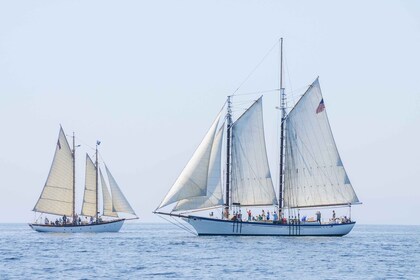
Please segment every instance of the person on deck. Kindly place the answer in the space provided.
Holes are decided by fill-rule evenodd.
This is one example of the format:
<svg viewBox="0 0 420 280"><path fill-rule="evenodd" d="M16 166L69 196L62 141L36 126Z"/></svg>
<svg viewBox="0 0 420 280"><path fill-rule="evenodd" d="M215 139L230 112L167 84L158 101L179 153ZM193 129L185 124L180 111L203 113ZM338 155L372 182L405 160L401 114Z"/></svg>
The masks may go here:
<svg viewBox="0 0 420 280"><path fill-rule="evenodd" d="M274 211L273 216L273 221L278 221L278 216L276 211Z"/></svg>
<svg viewBox="0 0 420 280"><path fill-rule="evenodd" d="M334 210L331 212L333 213L332 215L332 219L334 222L336 218L336 214Z"/></svg>
<svg viewBox="0 0 420 280"><path fill-rule="evenodd" d="M270 213L268 209L267 214L267 221L271 220L270 219Z"/></svg>
<svg viewBox="0 0 420 280"><path fill-rule="evenodd" d="M63 221L63 225L66 225L67 219L66 215L63 215L63 219L62 217Z"/></svg>
<svg viewBox="0 0 420 280"><path fill-rule="evenodd" d="M248 217L248 221L251 221L252 215L250 208L249 210L247 210Z"/></svg>
<svg viewBox="0 0 420 280"><path fill-rule="evenodd" d="M321 212L319 211L316 212L317 222L321 223Z"/></svg>
<svg viewBox="0 0 420 280"><path fill-rule="evenodd" d="M44 221L47 226L49 223L49 221L47 217L46 216Z"/></svg>

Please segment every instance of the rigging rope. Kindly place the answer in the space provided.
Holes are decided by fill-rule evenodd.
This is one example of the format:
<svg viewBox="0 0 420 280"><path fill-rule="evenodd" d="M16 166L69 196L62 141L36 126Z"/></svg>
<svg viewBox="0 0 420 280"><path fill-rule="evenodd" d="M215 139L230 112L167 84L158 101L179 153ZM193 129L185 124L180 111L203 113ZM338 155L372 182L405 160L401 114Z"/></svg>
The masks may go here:
<svg viewBox="0 0 420 280"><path fill-rule="evenodd" d="M196 235L193 231L188 228L176 220L176 222L174 222L160 215L158 215L159 217L172 224L190 233L194 235ZM175 220L173 217L171 218Z"/></svg>

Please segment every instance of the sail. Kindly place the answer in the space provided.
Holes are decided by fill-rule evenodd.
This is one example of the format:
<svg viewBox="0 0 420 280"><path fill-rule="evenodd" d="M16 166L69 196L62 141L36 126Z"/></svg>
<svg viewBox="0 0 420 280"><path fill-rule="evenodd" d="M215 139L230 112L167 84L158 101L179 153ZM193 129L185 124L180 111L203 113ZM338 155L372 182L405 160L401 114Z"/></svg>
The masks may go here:
<svg viewBox="0 0 420 280"><path fill-rule="evenodd" d="M123 194L111 173L110 172L106 165L105 164L105 168L107 173L110 186L112 195L112 198L113 212L122 212L131 214L136 216L135 212L134 211Z"/></svg>
<svg viewBox="0 0 420 280"><path fill-rule="evenodd" d="M286 119L286 136L284 202L284 207L303 207L337 205L357 203L359 201L354 191L340 158L332 133L329 123L318 79L317 79L298 102L288 115Z"/></svg>
<svg viewBox="0 0 420 280"><path fill-rule="evenodd" d="M102 173L100 169L99 171L101 180L102 193L103 201L103 215L105 216L114 217L118 217L118 214L115 212L113 212L113 209L111 196L108 190L107 185L104 178Z"/></svg>
<svg viewBox="0 0 420 280"><path fill-rule="evenodd" d="M50 171L42 192L33 210L33 211L52 214L72 216L73 208L73 165L73 155L62 128L60 128L59 134L53 161Z"/></svg>
<svg viewBox="0 0 420 280"><path fill-rule="evenodd" d="M83 201L81 214L85 216L92 216L92 217L96 216L97 208L97 202L96 197L97 193L96 178L96 169L95 165L87 153L86 155L86 160L85 183L85 187Z"/></svg>
<svg viewBox="0 0 420 280"><path fill-rule="evenodd" d="M217 133L214 141L212 146L209 167L207 182L207 192L206 196L202 196L189 198L179 201L173 210L176 211L181 211L196 209L202 209L224 204L223 197L222 185L221 176L221 170L222 148L224 127L222 126Z"/></svg>
<svg viewBox="0 0 420 280"><path fill-rule="evenodd" d="M210 165L211 152L217 128L221 114L220 112L211 126L201 143L184 169L158 208L161 208L172 203L188 198L200 196L205 196L207 193L207 186L209 165Z"/></svg>
<svg viewBox="0 0 420 280"><path fill-rule="evenodd" d="M232 188L231 193L232 199L232 203L239 203L242 205L272 205L277 204L277 201L273 185L268 162L265 141L263 122L262 101L261 97L232 125L232 153L231 158Z"/></svg>

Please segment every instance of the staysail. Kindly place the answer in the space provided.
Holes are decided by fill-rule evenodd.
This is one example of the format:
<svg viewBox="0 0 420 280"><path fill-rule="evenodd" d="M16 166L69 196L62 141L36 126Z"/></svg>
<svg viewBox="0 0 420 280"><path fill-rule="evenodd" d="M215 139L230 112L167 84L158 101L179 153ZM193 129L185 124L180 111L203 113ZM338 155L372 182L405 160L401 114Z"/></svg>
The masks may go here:
<svg viewBox="0 0 420 280"><path fill-rule="evenodd" d="M359 201L354 191L340 158L332 133L327 116L323 99L318 79L317 79L298 102L288 115L286 119L286 137L285 170L284 207L304 207L351 204L356 203Z"/></svg>
<svg viewBox="0 0 420 280"><path fill-rule="evenodd" d="M96 216L97 207L96 202L96 195L97 191L96 180L96 169L95 165L87 153L86 155L86 162L85 183L85 187L81 214L85 216L89 216L93 217Z"/></svg>
<svg viewBox="0 0 420 280"><path fill-rule="evenodd" d="M197 209L202 209L220 205L223 205L223 193L221 183L222 183L221 176L221 171L222 149L224 127L222 126L217 133L212 146L209 166L207 184L207 193L205 196L193 197L181 200L177 204L172 211L181 211Z"/></svg>
<svg viewBox="0 0 420 280"><path fill-rule="evenodd" d="M118 217L118 215L117 213L113 211L113 208L111 196L108 190L105 180L101 171L102 170L99 170L101 181L102 192L103 202L103 215L105 216L114 217Z"/></svg>
<svg viewBox="0 0 420 280"><path fill-rule="evenodd" d="M273 205L277 204L276 196L273 185L267 157L266 147L264 133L262 103L261 97L232 125L232 153L231 157L232 187L231 193L232 203L238 203L243 206L260 205Z"/></svg>
<svg viewBox="0 0 420 280"><path fill-rule="evenodd" d="M73 155L62 128L60 128L59 134L53 161L48 177L41 194L33 210L33 211L52 214L71 216L73 211L73 164Z"/></svg>
<svg viewBox="0 0 420 280"><path fill-rule="evenodd" d="M220 112L207 133L190 160L158 208L161 208L172 203L188 198L202 196L206 196L207 192L207 186L209 165L210 165L211 152L217 128L221 114Z"/></svg>
<svg viewBox="0 0 420 280"><path fill-rule="evenodd" d="M112 197L113 212L122 212L131 214L136 216L135 212L134 211L120 189L116 181L110 172L106 165L105 166L105 167L110 185Z"/></svg>

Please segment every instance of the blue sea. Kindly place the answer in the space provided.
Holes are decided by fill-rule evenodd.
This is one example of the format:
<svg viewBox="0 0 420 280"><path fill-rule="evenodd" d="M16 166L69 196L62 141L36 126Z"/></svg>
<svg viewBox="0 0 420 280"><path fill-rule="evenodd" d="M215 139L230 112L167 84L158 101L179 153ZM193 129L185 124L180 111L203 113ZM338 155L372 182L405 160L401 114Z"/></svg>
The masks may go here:
<svg viewBox="0 0 420 280"><path fill-rule="evenodd" d="M126 223L119 233L59 234L33 232L26 224L0 224L0 279L168 279L331 279L420 279L420 226L389 226L357 225L349 235L340 237L197 237L171 224Z"/></svg>

